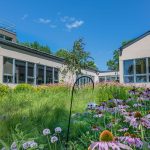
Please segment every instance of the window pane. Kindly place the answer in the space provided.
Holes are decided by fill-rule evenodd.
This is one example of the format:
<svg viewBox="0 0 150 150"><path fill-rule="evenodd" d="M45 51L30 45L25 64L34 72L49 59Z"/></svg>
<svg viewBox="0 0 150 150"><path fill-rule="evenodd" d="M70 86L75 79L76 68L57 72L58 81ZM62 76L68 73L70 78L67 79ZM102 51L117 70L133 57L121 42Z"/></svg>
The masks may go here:
<svg viewBox="0 0 150 150"><path fill-rule="evenodd" d="M134 81L134 77L132 76L125 76L124 78L124 82L127 83L133 83Z"/></svg>
<svg viewBox="0 0 150 150"><path fill-rule="evenodd" d="M4 58L3 64L4 70L4 74L7 74L12 75L13 73L13 59L5 57Z"/></svg>
<svg viewBox="0 0 150 150"><path fill-rule="evenodd" d="M53 68L51 67L46 67L46 83L49 84L49 83L53 83Z"/></svg>
<svg viewBox="0 0 150 150"><path fill-rule="evenodd" d="M54 83L58 83L59 74L58 73L58 69L56 68L54 68Z"/></svg>
<svg viewBox="0 0 150 150"><path fill-rule="evenodd" d="M99 77L99 82L104 82L105 81L105 77L104 76L100 76L102 77Z"/></svg>
<svg viewBox="0 0 150 150"><path fill-rule="evenodd" d="M106 76L106 80L107 82L111 81L111 77L110 76Z"/></svg>
<svg viewBox="0 0 150 150"><path fill-rule="evenodd" d="M12 83L13 81L13 59L5 57L4 56L3 65L3 82L6 83Z"/></svg>
<svg viewBox="0 0 150 150"><path fill-rule="evenodd" d="M25 69L26 63L22 61L16 60L15 63L15 83L25 83L25 74L26 76Z"/></svg>
<svg viewBox="0 0 150 150"><path fill-rule="evenodd" d="M34 84L34 64L32 63L28 63L28 70L27 83L32 84Z"/></svg>
<svg viewBox="0 0 150 150"><path fill-rule="evenodd" d="M34 64L32 63L28 63L28 77L34 77Z"/></svg>
<svg viewBox="0 0 150 150"><path fill-rule="evenodd" d="M40 65L37 65L37 83L38 85L43 84L44 84L44 66Z"/></svg>
<svg viewBox="0 0 150 150"><path fill-rule="evenodd" d="M133 60L128 60L124 61L124 75L132 75L133 73Z"/></svg>
<svg viewBox="0 0 150 150"><path fill-rule="evenodd" d="M12 41L12 38L7 36L5 36L5 40Z"/></svg>
<svg viewBox="0 0 150 150"><path fill-rule="evenodd" d="M149 74L150 72L150 58L148 58L148 62ZM149 79L149 81L150 81L150 80Z"/></svg>
<svg viewBox="0 0 150 150"><path fill-rule="evenodd" d="M0 38L4 39L4 35L0 34Z"/></svg>
<svg viewBox="0 0 150 150"><path fill-rule="evenodd" d="M34 84L34 78L28 78L27 81L29 84Z"/></svg>
<svg viewBox="0 0 150 150"><path fill-rule="evenodd" d="M147 82L146 76L136 76L136 82L140 83L143 82Z"/></svg>
<svg viewBox="0 0 150 150"><path fill-rule="evenodd" d="M5 75L3 77L3 82L6 83L12 83L13 81L13 76Z"/></svg>
<svg viewBox="0 0 150 150"><path fill-rule="evenodd" d="M137 59L136 62L136 74L146 74L146 59Z"/></svg>

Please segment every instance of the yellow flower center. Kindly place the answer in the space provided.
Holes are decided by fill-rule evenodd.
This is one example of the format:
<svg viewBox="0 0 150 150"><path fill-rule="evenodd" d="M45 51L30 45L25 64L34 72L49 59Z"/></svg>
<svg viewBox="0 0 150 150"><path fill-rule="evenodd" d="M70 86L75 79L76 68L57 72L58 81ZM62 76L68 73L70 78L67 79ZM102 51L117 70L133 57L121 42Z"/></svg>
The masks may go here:
<svg viewBox="0 0 150 150"><path fill-rule="evenodd" d="M104 130L100 135L100 139L99 137L100 141L108 142L113 141L114 137L112 133L110 131L106 130Z"/></svg>
<svg viewBox="0 0 150 150"><path fill-rule="evenodd" d="M128 132L124 133L124 136L130 136L130 134L131 133Z"/></svg>
<svg viewBox="0 0 150 150"><path fill-rule="evenodd" d="M134 134L129 135L133 138L134 138L138 137Z"/></svg>
<svg viewBox="0 0 150 150"><path fill-rule="evenodd" d="M141 118L142 116L140 112L136 112L134 115L135 118Z"/></svg>

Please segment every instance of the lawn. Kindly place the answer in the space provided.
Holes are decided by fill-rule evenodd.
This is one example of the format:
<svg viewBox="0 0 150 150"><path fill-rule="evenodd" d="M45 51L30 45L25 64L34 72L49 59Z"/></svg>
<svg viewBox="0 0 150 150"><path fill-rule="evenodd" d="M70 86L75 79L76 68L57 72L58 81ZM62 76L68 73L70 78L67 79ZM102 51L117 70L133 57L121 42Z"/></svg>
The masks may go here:
<svg viewBox="0 0 150 150"><path fill-rule="evenodd" d="M52 149L56 150L65 148L66 137L69 113L71 93L71 87L64 85L60 85L32 87L31 85L22 84L13 89L0 85L0 103L1 101L0 110L0 147L4 147L8 150L11 145L11 149ZM70 135L68 147L69 150L77 149L82 150L87 149L94 142L99 141L99 134L102 133L108 137L107 143L111 141L111 137L118 137L118 140L124 144L127 144L127 140L133 140L140 139L142 143L137 144L133 142L128 145L133 149L148 149L148 143L150 143L149 135L150 135L148 120L146 125L142 124L135 126L136 123L132 124L136 113L140 114L138 120L139 121L147 116L150 109L150 104L149 99L142 97L144 93L149 94L141 88L137 89L135 93L133 93L134 90L127 92L133 88L131 87L127 87L117 84L112 83L108 84L102 84L96 85L94 91L92 91L92 87L88 86L81 89L76 90L74 96L72 113ZM101 135L100 141L107 140ZM110 131L113 135L110 137ZM92 146L88 149L92 150ZM131 139L124 138L126 137Z"/></svg>

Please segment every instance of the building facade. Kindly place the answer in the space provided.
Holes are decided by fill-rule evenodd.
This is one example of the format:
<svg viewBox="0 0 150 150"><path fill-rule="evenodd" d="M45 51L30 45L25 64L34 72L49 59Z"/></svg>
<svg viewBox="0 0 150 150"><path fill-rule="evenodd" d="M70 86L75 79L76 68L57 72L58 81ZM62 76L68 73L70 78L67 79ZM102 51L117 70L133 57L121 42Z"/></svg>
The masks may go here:
<svg viewBox="0 0 150 150"><path fill-rule="evenodd" d="M120 48L119 67L120 77L120 81L121 83L139 85L150 85L150 31L147 32L128 43L124 46Z"/></svg>
<svg viewBox="0 0 150 150"><path fill-rule="evenodd" d="M64 64L64 59L42 52L41 51L17 44L16 39L16 33L13 31L2 29L0 27L0 83L9 84L7 85L13 86L20 83L27 83L35 85L47 84L51 84L63 82L71 84L74 82L79 75L77 76L74 74L68 72L64 74L63 71L66 67ZM82 70L82 75L86 75L91 77L95 83L102 82L109 82L116 81L124 84L143 85L150 85L150 30L142 35L136 38L122 47L120 48L119 65L119 71L101 71L90 69ZM83 78L81 82L86 83L91 82L87 79Z"/></svg>

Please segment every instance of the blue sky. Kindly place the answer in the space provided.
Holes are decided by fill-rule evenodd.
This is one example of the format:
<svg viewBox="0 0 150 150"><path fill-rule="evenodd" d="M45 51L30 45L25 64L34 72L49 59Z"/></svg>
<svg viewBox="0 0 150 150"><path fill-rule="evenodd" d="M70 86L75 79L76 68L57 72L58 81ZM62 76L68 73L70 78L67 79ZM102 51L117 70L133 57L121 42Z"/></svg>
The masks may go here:
<svg viewBox="0 0 150 150"><path fill-rule="evenodd" d="M71 49L74 41L82 37L85 41L86 45L85 49L90 52L100 70L106 70L107 68L106 64L107 60L111 59L114 50L120 47L122 41L131 39L149 30L150 30L150 0L1 0L0 5L0 19L8 20L16 25L17 36L20 41L39 41L40 43L49 45L53 52L61 48Z"/></svg>

